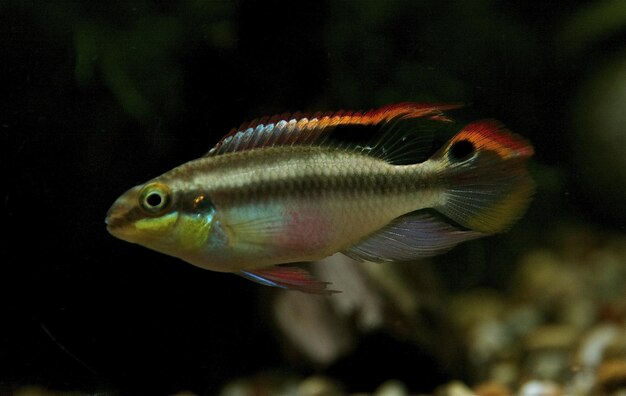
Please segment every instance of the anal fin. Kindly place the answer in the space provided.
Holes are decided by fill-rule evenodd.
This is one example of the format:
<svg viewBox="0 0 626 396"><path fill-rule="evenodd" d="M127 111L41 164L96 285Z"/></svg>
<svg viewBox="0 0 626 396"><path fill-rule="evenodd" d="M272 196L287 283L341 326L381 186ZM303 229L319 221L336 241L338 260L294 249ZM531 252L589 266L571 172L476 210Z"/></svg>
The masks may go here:
<svg viewBox="0 0 626 396"><path fill-rule="evenodd" d="M398 218L382 229L366 238L343 253L354 259L377 262L396 261L407 261L434 256L445 252L462 242L478 238L486 234L476 231L464 230L454 225L450 224L441 216L426 212L416 212Z"/></svg>
<svg viewBox="0 0 626 396"><path fill-rule="evenodd" d="M241 271L239 274L245 278L264 285L313 294L329 295L334 293L338 293L338 291L326 289L329 283L315 279L311 273L304 269L298 267L282 266L271 267L258 269L250 271Z"/></svg>

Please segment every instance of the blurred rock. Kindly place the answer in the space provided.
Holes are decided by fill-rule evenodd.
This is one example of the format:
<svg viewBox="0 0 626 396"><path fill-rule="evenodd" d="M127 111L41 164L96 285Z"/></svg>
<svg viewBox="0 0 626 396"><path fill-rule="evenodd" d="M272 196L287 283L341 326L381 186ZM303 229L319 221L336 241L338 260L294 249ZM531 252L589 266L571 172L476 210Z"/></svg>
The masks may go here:
<svg viewBox="0 0 626 396"><path fill-rule="evenodd" d="M31 385L19 388L12 393L6 393L15 396L58 396L62 395L73 396L80 396L87 395L86 393L72 392L58 392L52 391L40 386Z"/></svg>
<svg viewBox="0 0 626 396"><path fill-rule="evenodd" d="M329 364L347 352L353 347L355 340L354 336L351 332L348 323L337 316L330 304L328 297L313 295L297 292L277 292L273 306L275 320L283 334L294 347L308 359L319 364Z"/></svg>
<svg viewBox="0 0 626 396"><path fill-rule="evenodd" d="M396 380L388 380L379 386L374 393L374 396L408 396L408 391L404 383L400 381Z"/></svg>
<svg viewBox="0 0 626 396"><path fill-rule="evenodd" d="M555 349L564 350L570 350L572 346L574 346L578 338L579 332L575 327L568 325L543 325L535 329L526 336L525 343L526 349L530 351L537 350Z"/></svg>
<svg viewBox="0 0 626 396"><path fill-rule="evenodd" d="M504 320L507 324L512 334L513 334L517 337L527 334L544 321L543 313L536 307L530 304L519 304L509 307L504 314Z"/></svg>
<svg viewBox="0 0 626 396"><path fill-rule="evenodd" d="M598 369L597 376L597 389L599 394L612 394L618 392L626 392L626 358L622 358L620 359L610 359L603 362Z"/></svg>
<svg viewBox="0 0 626 396"><path fill-rule="evenodd" d="M604 352L604 358L611 359L622 359L626 360L626 322L620 325L620 329L615 337L611 339L606 348Z"/></svg>
<svg viewBox="0 0 626 396"><path fill-rule="evenodd" d="M354 318L360 331L369 331L381 327L384 321L384 305L382 297L376 290L365 267L365 263L358 262L340 253L312 264L313 271L321 279L333 279L332 288L342 291L334 296L329 301L339 316Z"/></svg>
<svg viewBox="0 0 626 396"><path fill-rule="evenodd" d="M333 286L345 292L328 298L281 292L276 293L275 309L278 324L299 352L318 362L331 362L342 354L348 353L361 335L373 330L384 330L402 342L410 343L432 353L448 368L455 362L444 350L455 349L464 369L458 378L477 383L473 390L457 381L437 388L435 395L564 395L615 394L623 385L624 366L619 362L626 362L626 240L623 236L568 224L555 232L547 247L531 250L521 258L511 281L510 293L487 289L472 290L448 296L437 286L422 288L420 283L429 279L428 266L411 273L419 265L411 263L387 265L355 262L339 255L314 265L319 278L336 280ZM376 393L406 394L403 383L390 381L377 388Z"/></svg>
<svg viewBox="0 0 626 396"><path fill-rule="evenodd" d="M53 396L54 394L55 393L49 391L42 387L36 386L26 386L18 389L14 392L14 396Z"/></svg>
<svg viewBox="0 0 626 396"><path fill-rule="evenodd" d="M295 353L324 366L329 365L351 350L360 336L378 331L386 332L396 339L415 345L436 356L448 366L452 367L459 362L460 346L456 334L450 329L437 281L426 262L381 263L358 262L339 253L311 265L311 269L319 279L332 279L332 288L341 292L328 297L306 295L302 293L277 291L273 303L273 312L276 323Z"/></svg>
<svg viewBox="0 0 626 396"><path fill-rule="evenodd" d="M314 376L306 379L299 384L297 391L297 396L338 396L343 395L343 393L338 385L330 379L322 376Z"/></svg>
<svg viewBox="0 0 626 396"><path fill-rule="evenodd" d="M220 391L219 396L285 396L296 395L299 388L300 380L291 376L279 374L260 374L252 377L238 379L227 384Z"/></svg>
<svg viewBox="0 0 626 396"><path fill-rule="evenodd" d="M569 368L571 351L575 345L578 338L579 333L577 329L568 325L544 325L537 328L525 337L525 345L526 357L524 367L524 371L530 378L534 378L546 380L561 381L564 379Z"/></svg>
<svg viewBox="0 0 626 396"><path fill-rule="evenodd" d="M573 365L571 367L571 376L564 385L565 394L568 395L584 396L592 394L592 390L596 385L596 370L588 367Z"/></svg>
<svg viewBox="0 0 626 396"><path fill-rule="evenodd" d="M593 324L597 314L597 303L589 298L582 298L581 297L573 299L569 304L563 305L557 313L559 322L570 326L574 329L581 331Z"/></svg>
<svg viewBox="0 0 626 396"><path fill-rule="evenodd" d="M506 352L513 340L510 335L506 326L502 321L495 319L485 320L475 326L468 331L469 343L469 354L470 360L476 365L484 365L497 356Z"/></svg>
<svg viewBox="0 0 626 396"><path fill-rule="evenodd" d="M435 396L476 396L476 394L468 387L460 381L454 381L435 389Z"/></svg>
<svg viewBox="0 0 626 396"><path fill-rule="evenodd" d="M450 313L455 322L465 330L485 320L491 320L500 316L503 312L505 308L505 297L497 292L492 290L483 289L479 289L465 293L461 293L453 297L450 303Z"/></svg>
<svg viewBox="0 0 626 396"><path fill-rule="evenodd" d="M545 381L533 380L525 383L521 386L517 394L517 395L522 396L560 396L564 394L560 385L554 382L550 381Z"/></svg>
<svg viewBox="0 0 626 396"><path fill-rule="evenodd" d="M502 320L506 308L504 296L490 290L478 290L454 296L450 304L450 312L451 318L464 335L468 357L475 367L486 367L487 363L494 360L507 352L507 347L512 341L511 335L506 325Z"/></svg>
<svg viewBox="0 0 626 396"><path fill-rule="evenodd" d="M507 360L492 362L485 371L487 372L485 378L492 382L500 384L505 384L512 386L516 383L520 375L520 371L518 361L511 359Z"/></svg>
<svg viewBox="0 0 626 396"><path fill-rule="evenodd" d="M618 237L613 237L609 239L601 246L591 251L587 257L586 263L589 270L587 274L589 282L596 292L597 298L603 302L616 298L623 304L626 304L626 236L623 235ZM626 317L622 316L613 319L619 320L626 319ZM622 305L622 309L626 306ZM622 314L626 313L622 310Z"/></svg>
<svg viewBox="0 0 626 396"><path fill-rule="evenodd" d="M605 323L597 325L590 330L581 338L579 346L577 350L575 359L577 364L583 367L597 368L603 358L604 354L606 348L619 337L620 333L626 332L626 330L618 325Z"/></svg>
<svg viewBox="0 0 626 396"><path fill-rule="evenodd" d="M514 276L514 295L522 301L538 305L540 308L553 305L558 305L565 301L569 301L578 296L585 287L573 272L570 265L562 261L556 253L546 250L535 250L526 255L522 260Z"/></svg>
<svg viewBox="0 0 626 396"><path fill-rule="evenodd" d="M474 386L474 391L477 396L512 396L512 392L510 388L500 383L496 382L485 382Z"/></svg>
<svg viewBox="0 0 626 396"><path fill-rule="evenodd" d="M5 385L0 383L0 395L23 396L87 396L105 394L108 396L114 396L119 394L117 392L99 391L99 392L63 391L51 390L39 385L28 385L20 387L16 389L6 388L1 385Z"/></svg>

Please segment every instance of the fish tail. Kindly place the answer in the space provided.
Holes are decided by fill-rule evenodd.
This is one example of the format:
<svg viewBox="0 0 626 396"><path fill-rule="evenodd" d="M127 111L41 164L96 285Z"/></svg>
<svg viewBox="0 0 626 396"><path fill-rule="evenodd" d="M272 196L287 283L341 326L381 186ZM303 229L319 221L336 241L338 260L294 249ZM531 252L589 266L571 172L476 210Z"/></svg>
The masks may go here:
<svg viewBox="0 0 626 396"><path fill-rule="evenodd" d="M534 184L525 166L526 161L533 153L533 147L521 137L503 128L496 121L484 120L468 124L431 158L437 161L439 179L445 187L443 197L435 209L457 223L467 228L489 234L500 232L511 226L525 211L534 192Z"/></svg>

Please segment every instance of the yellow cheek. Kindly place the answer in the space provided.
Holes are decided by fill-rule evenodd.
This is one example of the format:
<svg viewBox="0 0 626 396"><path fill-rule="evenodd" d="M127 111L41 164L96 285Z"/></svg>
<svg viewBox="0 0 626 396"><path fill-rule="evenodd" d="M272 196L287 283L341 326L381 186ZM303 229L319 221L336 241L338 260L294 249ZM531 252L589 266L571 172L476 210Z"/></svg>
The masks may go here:
<svg viewBox="0 0 626 396"><path fill-rule="evenodd" d="M176 238L181 249L184 250L191 251L204 248L208 237L211 226L211 222L202 217L190 216L183 215L179 219L176 230Z"/></svg>
<svg viewBox="0 0 626 396"><path fill-rule="evenodd" d="M178 217L178 213L174 212L160 217L152 218L147 218L139 220L134 223L135 227L138 231L155 232L164 232L168 230L176 221Z"/></svg>

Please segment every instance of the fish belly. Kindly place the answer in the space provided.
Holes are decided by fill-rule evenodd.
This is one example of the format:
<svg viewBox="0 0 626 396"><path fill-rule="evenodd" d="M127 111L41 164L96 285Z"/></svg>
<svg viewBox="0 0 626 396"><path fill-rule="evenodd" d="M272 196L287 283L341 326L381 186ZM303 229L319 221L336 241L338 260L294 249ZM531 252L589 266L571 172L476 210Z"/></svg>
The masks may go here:
<svg viewBox="0 0 626 396"><path fill-rule="evenodd" d="M272 201L232 209L228 214L230 218L225 229L229 239L229 248L224 250L224 264L232 270L250 269L285 263L315 261L347 249L366 237L378 231L396 218L404 214L424 207L423 203L428 201L421 193L415 192L412 194L358 197L351 194Z"/></svg>

